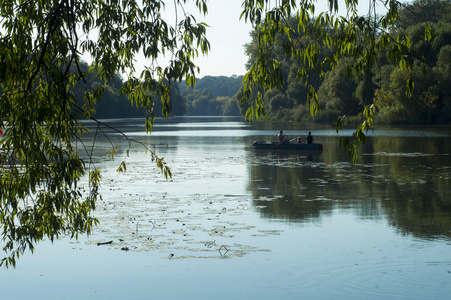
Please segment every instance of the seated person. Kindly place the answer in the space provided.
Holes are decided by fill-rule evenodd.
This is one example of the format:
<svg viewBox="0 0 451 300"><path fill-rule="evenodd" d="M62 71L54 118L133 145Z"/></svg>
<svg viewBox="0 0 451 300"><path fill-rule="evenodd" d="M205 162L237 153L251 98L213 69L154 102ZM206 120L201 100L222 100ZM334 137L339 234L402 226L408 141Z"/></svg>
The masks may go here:
<svg viewBox="0 0 451 300"><path fill-rule="evenodd" d="M280 130L278 137L278 139L279 143L284 141L288 140L287 136L284 134L283 130Z"/></svg>
<svg viewBox="0 0 451 300"><path fill-rule="evenodd" d="M300 144L302 143L302 141L301 137L298 137L297 139L297 143Z"/></svg>
<svg viewBox="0 0 451 300"><path fill-rule="evenodd" d="M313 144L314 139L312 135L311 136L311 132L308 132L307 141L307 143L311 144L312 142Z"/></svg>

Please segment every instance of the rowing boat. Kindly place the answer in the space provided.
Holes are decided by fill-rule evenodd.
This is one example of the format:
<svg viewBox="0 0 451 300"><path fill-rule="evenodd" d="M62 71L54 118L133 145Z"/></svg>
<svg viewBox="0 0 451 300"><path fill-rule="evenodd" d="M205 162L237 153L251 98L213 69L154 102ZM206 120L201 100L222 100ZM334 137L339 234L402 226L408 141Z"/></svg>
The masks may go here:
<svg viewBox="0 0 451 300"><path fill-rule="evenodd" d="M301 144L296 143L292 143L288 140L282 142L260 141L255 141L251 144L253 145L254 149L271 149L292 150L303 150L322 151L323 149L323 145L319 143L299 143Z"/></svg>

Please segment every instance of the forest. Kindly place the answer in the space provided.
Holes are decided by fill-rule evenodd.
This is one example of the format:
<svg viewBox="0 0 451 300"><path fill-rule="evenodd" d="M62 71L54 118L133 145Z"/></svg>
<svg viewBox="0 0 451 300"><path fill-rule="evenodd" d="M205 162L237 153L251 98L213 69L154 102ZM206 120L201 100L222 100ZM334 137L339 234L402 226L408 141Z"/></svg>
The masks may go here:
<svg viewBox="0 0 451 300"><path fill-rule="evenodd" d="M451 95L450 91L451 81L451 2L447 0L419 0L402 7L398 10L399 16L390 34L393 44L407 36L410 40L411 51L404 50L403 54L407 61L412 61L411 68L399 69L389 62L390 53L384 52L366 69L357 77L350 75L350 65L355 64L354 58L340 59L334 68L327 70L322 78L314 71L309 74L307 82L298 81L299 60L284 54L284 40L280 39L270 54L282 67L284 82L283 88L264 91L262 102L268 118L282 120L332 122L339 116L344 116L345 121L356 123L360 121L364 107L373 103L377 109L373 120L380 124L451 124ZM309 108L307 95L311 86L318 92L318 100L320 107L320 113L315 115L313 119ZM258 32L253 31L252 41L245 46L250 66L258 50ZM335 51L326 45L322 46L318 60L322 59ZM425 41L424 34L427 25L433 29L433 38L431 42ZM303 34L297 30L297 21L293 18L287 23L299 36ZM308 47L312 40L302 38L299 47ZM407 84L410 80L414 88L412 94L407 93ZM242 95L238 93L238 100Z"/></svg>
<svg viewBox="0 0 451 300"><path fill-rule="evenodd" d="M353 63L352 59L340 59L335 68L326 71L322 78L312 70L307 82L299 80L297 72L299 61L285 54L283 50L284 40L280 39L269 55L275 57L282 67L284 87L263 91L264 95L262 103L268 119L307 122L332 122L339 116L345 116L345 121L351 123L360 121L362 111L365 105L374 104L376 108L374 122L381 124L451 124L451 0L418 0L405 5L398 10L399 16L391 33L394 42L406 35L410 40L412 51L403 53L406 58L415 58L411 68L400 69L392 65L387 58L391 53L382 53L367 70L357 77L349 75L348 66ZM188 89L185 81L173 84L171 90L171 115L206 116L244 116L248 104L240 104L243 88L242 84L243 76L207 76L196 79L196 86ZM94 116L98 118L122 118L143 116L143 110L132 106L128 100L118 92L122 84L122 78L118 75L112 84L105 86L105 94L95 108ZM245 53L248 58L247 70L258 50L258 33L255 29L251 34L251 41L245 45ZM320 112L313 117L310 111L307 96L310 87L314 87L318 93ZM424 41L424 30L426 25L432 27L434 36L431 42ZM153 113L157 116L161 116L162 107L159 101L154 101ZM301 36L303 34L297 30L297 21L294 17L286 23ZM414 91L410 96L406 91L406 83L409 79L413 80ZM94 76L85 83L90 87L100 84ZM324 45L319 54L325 56L333 50ZM302 43L297 47L307 47L310 39L301 39ZM82 104L82 91L81 86L75 93Z"/></svg>

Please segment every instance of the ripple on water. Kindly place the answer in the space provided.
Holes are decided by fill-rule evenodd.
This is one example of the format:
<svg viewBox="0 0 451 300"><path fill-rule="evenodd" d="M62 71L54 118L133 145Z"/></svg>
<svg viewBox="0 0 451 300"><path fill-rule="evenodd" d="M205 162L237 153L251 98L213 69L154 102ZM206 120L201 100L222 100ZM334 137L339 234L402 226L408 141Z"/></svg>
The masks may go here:
<svg viewBox="0 0 451 300"><path fill-rule="evenodd" d="M451 262L443 260L424 262L419 263L411 258L401 258L394 260L383 257L377 260L362 261L355 263L345 262L338 260L320 265L308 262L302 263L302 268L284 269L273 268L275 278L284 278L280 281L274 280L272 285L265 286L264 290L279 291L281 295L287 295L291 292L299 296L299 299L318 299L318 295L325 299L449 299L444 295L449 295L449 287L451 283Z"/></svg>
<svg viewBox="0 0 451 300"><path fill-rule="evenodd" d="M360 295L360 297L367 299L405 299L426 298L433 299L435 295L431 295L431 289L438 291L451 282L451 275L445 270L450 268L451 263L447 261L435 262L432 264L424 263L420 264L410 258L410 260L386 261L371 261L345 265L345 264L332 266L321 274L315 276L328 277L327 282L328 288L331 292L331 296L346 295ZM436 272L443 272L443 281L437 281ZM435 276L425 276L429 272ZM437 294L443 296L442 291ZM312 285L309 287L313 288L316 286Z"/></svg>

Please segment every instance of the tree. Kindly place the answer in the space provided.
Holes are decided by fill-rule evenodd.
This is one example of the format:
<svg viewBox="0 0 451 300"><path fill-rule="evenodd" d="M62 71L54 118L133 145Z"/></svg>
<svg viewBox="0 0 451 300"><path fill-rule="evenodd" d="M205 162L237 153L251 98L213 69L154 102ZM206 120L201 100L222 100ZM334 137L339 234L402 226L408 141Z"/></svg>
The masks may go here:
<svg viewBox="0 0 451 300"><path fill-rule="evenodd" d="M451 44L451 28L449 21L451 6L450 1L435 1L422 0L416 1L400 10L401 17L398 21L399 25L393 33L394 39L401 34L406 34L410 40L411 52L405 52L406 56L418 58L411 68L402 70L391 67L386 61L381 67L373 68L376 79L375 84L377 88L374 102L378 110L376 118L377 122L408 124L448 124L451 117L448 96L450 80L449 73L446 67L449 58L446 54ZM423 33L427 25L434 31L434 39L430 43L424 40ZM415 84L415 92L411 94L406 93L405 80L412 80ZM418 20L427 22L418 22Z"/></svg>
<svg viewBox="0 0 451 300"><path fill-rule="evenodd" d="M357 77L368 76L372 67L382 53L387 53L389 61L401 69L412 67L416 58L411 56L406 57L405 52L411 51L410 40L406 35L400 35L396 39L390 34L395 27L399 9L402 4L395 0L382 1L370 0L370 8L366 16L359 16L358 11L358 0L345 1L344 5L347 12L346 16L338 16L338 0L329 0L330 11L315 15L315 1L304 1L284 0L275 2L267 0L246 0L243 4L243 10L241 17L252 23L255 27L258 43L257 47L252 58L253 62L248 65L248 71L244 78L244 86L242 102L246 102L251 99L251 95L257 93L257 97L250 103L245 116L250 119L266 115L262 101L264 93L259 90L270 90L274 88L282 88L285 82L282 70L282 62L271 55L271 51L281 42L283 50L287 58L298 62L297 76L299 80L304 81L308 89L308 102L312 116L321 110L315 87L309 83L312 69L319 75L322 79L327 71L336 67L340 58L351 58L352 62L347 69L348 76L352 75ZM342 139L343 144L350 152L351 157L355 159L357 142L365 143L365 131L372 127L373 115L375 111L374 105L370 104L362 107L362 121L357 127L353 135L355 139L351 143L350 139ZM428 26L424 26L423 37L429 42L432 38L432 29ZM406 84L406 93L411 94L413 87L413 79L408 77ZM332 51L325 57L320 59L321 48L325 45ZM384 15L378 15L375 8L378 3L387 9ZM288 26L291 15L295 15L297 27ZM344 117L337 118L334 124L338 132ZM303 47L299 47L303 40L309 40L308 44Z"/></svg>
<svg viewBox="0 0 451 300"><path fill-rule="evenodd" d="M92 215L98 195L100 173L90 161L84 162L75 150L74 144L86 130L80 120L90 118L108 83L114 81L117 73L129 73L120 91L134 104L146 110L146 130L150 132L154 118L153 103L159 99L162 103L162 112L166 117L171 111L170 98L172 83L185 79L188 85L194 84L196 68L193 60L200 52L204 54L210 50L206 35L206 24L196 22L192 15L183 11L180 20L177 8L182 8L189 0L174 0L176 20L172 26L161 16L165 1L144 0L139 4L134 0L59 0L15 1L1 0L0 10L2 30L0 38L0 80L2 91L0 98L0 126L5 130L1 146L7 157L1 161L8 161L11 165L0 170L0 223L7 256L0 262L5 265L15 265L16 258L27 249L33 250L34 244L46 236L51 240L65 233L75 236L89 232L97 221ZM357 14L358 0L346 1L347 17L337 16L338 0L329 0L330 11L314 16L314 0L300 1L298 6L295 0L244 0L242 18L255 26L258 42L255 59L244 79L244 86L237 94L243 96L243 103L253 95L258 95L249 106L246 117L265 116L260 100L267 89L283 86L282 62L271 56L269 51L281 36L281 48L298 66L297 77L307 83L309 102L312 114L318 112L319 104L315 89L308 81L314 69L321 78L326 71L336 66L339 57L350 57L354 59L347 72L359 76L366 74L382 51L387 51L389 60L400 68L413 65L414 57L405 58L404 52L410 49L409 39L404 35L394 40L389 31L395 27L400 2L393 0L381 2L387 5L387 12L379 17L374 9L377 0L371 0L371 9L365 18ZM89 54L93 60L89 70L101 79L102 85L90 86L87 81L88 75L80 70L80 61L82 54ZM364 130L371 126L374 106L363 107L363 120L354 134L361 141L365 140ZM136 56L140 51L149 64L137 77L134 66ZM89 177L90 189L84 196L77 188L77 184L85 173ZM72 89L78 83L83 83L84 104L78 105ZM167 177L171 172L164 161L151 151L152 158ZM207 13L207 0L193 0L201 13ZM318 59L319 49L324 44L332 49L324 59ZM284 25L293 13L296 18L296 31ZM165 54L171 57L168 65L162 68L157 60ZM423 34L429 41L433 34L427 25ZM296 47L302 40L309 39L307 47ZM410 77L407 81L407 92L412 90L413 82ZM126 170L124 161L118 170ZM342 117L335 124L339 129ZM302 31L302 38L296 33Z"/></svg>
<svg viewBox="0 0 451 300"><path fill-rule="evenodd" d="M450 10L451 6L451 2L448 0L422 0L420 1L415 1L411 2L404 6L399 10L397 20L396 18L395 24L397 28L407 28L415 25L419 22L436 23L445 17L449 17Z"/></svg>
<svg viewBox="0 0 451 300"><path fill-rule="evenodd" d="M355 92L358 84L354 78L348 78L345 72L346 68L350 63L346 60L342 59L332 71L325 73L324 79L318 91L320 104L322 101L326 109L342 112L348 112L350 113L360 109L359 101L355 96Z"/></svg>
<svg viewBox="0 0 451 300"><path fill-rule="evenodd" d="M118 92L123 83L123 79L119 75L115 75L114 79L111 82L104 84L97 74L89 71L89 65L83 61L78 64L81 71L85 76L86 82L80 81L76 84L72 90L78 106L82 107L84 103L84 93L87 88L94 90L96 87L103 86L104 92L102 96L94 105L95 112L91 112L91 116L97 119L100 118L104 119L117 118L144 117L146 113L144 109L133 106L124 94ZM74 66L70 69L72 73L76 73L77 70Z"/></svg>
<svg viewBox="0 0 451 300"><path fill-rule="evenodd" d="M298 108L308 106L307 95L308 89L303 82L299 80L297 71L303 63L294 58L285 54L285 44L289 42L285 35L278 32L273 47L267 49L266 55L272 60L278 62L280 71L279 72L283 82L278 87L264 92L261 104L265 111L269 112L267 117L273 119L279 119L281 115L285 119L292 119L294 117L293 112L289 113L290 110L295 110L302 113L296 115L296 120L304 119L307 117L311 122L312 118L308 110L303 109L299 110ZM248 57L247 68L251 68L252 64L259 55L259 29L255 28L251 33L252 40L245 45L245 52ZM313 42L304 36L298 29L296 18L291 15L286 21L284 25L288 31L292 30L297 36L298 41L294 47L301 48L307 47ZM321 82L319 76L315 76L314 72L309 71L309 84L315 88L319 87ZM285 95L278 100L286 99L285 105L274 105L270 103L274 93L279 93ZM258 97L258 93L254 92L252 96L247 99L247 103L252 103ZM325 53L323 46L320 51Z"/></svg>
<svg viewBox="0 0 451 300"><path fill-rule="evenodd" d="M205 116L209 116L220 115L219 104L213 94L210 89L205 89L201 91L194 90L188 93L189 99L191 99L187 101L187 115Z"/></svg>
<svg viewBox="0 0 451 300"><path fill-rule="evenodd" d="M238 104L236 100L236 99L229 97L217 97L216 100L220 105L221 109L221 115L224 116L240 116L240 113Z"/></svg>
<svg viewBox="0 0 451 300"><path fill-rule="evenodd" d="M215 97L222 96L229 97L233 97L239 89L242 83L243 75L239 76L233 75L231 77L221 76L205 76L201 78L196 79L196 86L193 88L196 90L200 90L209 89ZM181 93L185 92L188 88L184 88L183 82L182 80L181 89Z"/></svg>
<svg viewBox="0 0 451 300"><path fill-rule="evenodd" d="M434 69L438 85L438 89L440 93L439 99L442 101L438 104L438 108L445 111L442 118L440 121L446 124L451 122L451 44L442 47L438 56L438 61Z"/></svg>
<svg viewBox="0 0 451 300"><path fill-rule="evenodd" d="M90 118L95 105L106 91L106 84L114 81L118 73L128 72L128 76L120 90L132 103L146 110L146 131L151 132L154 116L152 109L154 101L161 100L163 116L170 113L170 97L172 83L185 79L189 85L193 83L197 68L192 60L200 53L208 53L210 44L206 38L206 24L196 22L192 15L184 11L182 15L177 14L189 0L174 0L176 20L172 26L162 17L163 1L143 0L141 4L133 0L59 0L13 1L1 0L0 67L2 92L0 96L0 126L5 134L0 143L3 152L0 179L0 224L6 257L1 260L1 264L14 266L18 257L29 248L33 252L35 243L46 237L52 241L61 234L68 234L75 238L80 234L89 233L97 221L92 215L96 203L101 175L92 162L82 160L74 146L86 130L80 120ZM90 75L81 71L80 62L82 54L89 54L93 60L89 70L100 78L101 84L91 87L87 81ZM147 68L140 74L136 75L134 66L136 55L141 52L147 60ZM170 170L164 161L151 151L151 157L166 177L171 176ZM82 106L78 105L72 88L79 83L84 87L84 102ZM86 195L76 188L83 175L89 176L90 189ZM206 0L195 0L196 7L202 13L207 13ZM168 65L162 68L157 60L165 54L171 58ZM125 161L118 169L125 170Z"/></svg>

